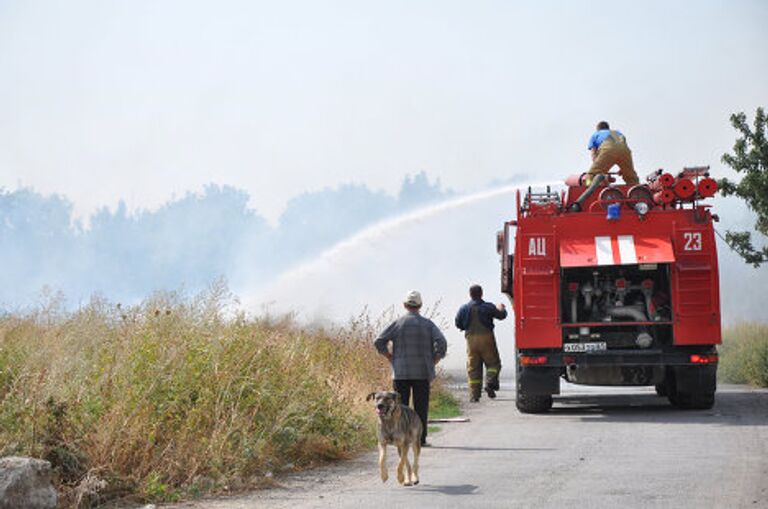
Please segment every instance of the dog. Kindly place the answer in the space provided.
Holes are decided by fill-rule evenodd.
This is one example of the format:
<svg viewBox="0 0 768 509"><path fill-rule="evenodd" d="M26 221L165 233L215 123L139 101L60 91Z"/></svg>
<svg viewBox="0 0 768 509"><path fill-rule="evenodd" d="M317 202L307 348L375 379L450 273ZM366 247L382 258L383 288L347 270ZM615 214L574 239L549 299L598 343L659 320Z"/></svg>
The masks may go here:
<svg viewBox="0 0 768 509"><path fill-rule="evenodd" d="M397 469L397 481L406 486L417 485L419 481L419 458L421 450L421 438L423 426L420 418L413 409L402 404L400 395L395 392L372 392L366 397L366 401L374 400L374 404L378 417L378 438L380 475L383 482L388 481L388 475L386 463L386 445L393 445L397 447L399 458ZM408 454L409 448L413 448L413 467L408 460Z"/></svg>

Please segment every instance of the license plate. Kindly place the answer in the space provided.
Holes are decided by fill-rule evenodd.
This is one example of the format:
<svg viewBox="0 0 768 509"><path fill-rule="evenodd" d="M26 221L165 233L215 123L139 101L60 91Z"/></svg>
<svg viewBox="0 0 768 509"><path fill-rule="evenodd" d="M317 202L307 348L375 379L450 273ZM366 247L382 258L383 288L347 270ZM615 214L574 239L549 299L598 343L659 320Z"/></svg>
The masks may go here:
<svg viewBox="0 0 768 509"><path fill-rule="evenodd" d="M563 345L564 352L586 352L603 351L607 349L606 342L589 342L585 343L567 343Z"/></svg>

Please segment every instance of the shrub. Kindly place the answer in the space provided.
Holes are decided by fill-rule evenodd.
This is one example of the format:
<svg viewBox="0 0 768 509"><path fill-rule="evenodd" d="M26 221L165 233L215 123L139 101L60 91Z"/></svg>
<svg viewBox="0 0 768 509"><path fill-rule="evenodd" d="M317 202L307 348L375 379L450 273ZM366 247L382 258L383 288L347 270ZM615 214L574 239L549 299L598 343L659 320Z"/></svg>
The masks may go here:
<svg viewBox="0 0 768 509"><path fill-rule="evenodd" d="M721 358L719 369L721 380L732 383L746 383L761 387L768 387L768 324L753 322L743 322L725 329L723 343L720 350Z"/></svg>

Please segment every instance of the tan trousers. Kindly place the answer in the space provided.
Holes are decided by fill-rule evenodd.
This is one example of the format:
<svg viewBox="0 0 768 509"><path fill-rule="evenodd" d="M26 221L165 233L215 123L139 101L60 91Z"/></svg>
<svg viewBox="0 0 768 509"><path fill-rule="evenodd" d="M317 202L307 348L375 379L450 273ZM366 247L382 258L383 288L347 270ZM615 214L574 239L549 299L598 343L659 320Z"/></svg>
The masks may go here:
<svg viewBox="0 0 768 509"><path fill-rule="evenodd" d="M609 138L602 143L598 149L597 155L591 167L588 172L588 181L590 182L595 175L602 173L607 173L614 165L618 165L620 173L625 183L629 185L635 185L640 182L634 168L631 151L625 143L615 143Z"/></svg>
<svg viewBox="0 0 768 509"><path fill-rule="evenodd" d="M467 346L467 368L469 389L471 397L480 397L483 380L483 364L486 368L486 387L495 390L499 390L499 373L501 368L501 364L494 334L491 332L487 333L470 333L466 334Z"/></svg>

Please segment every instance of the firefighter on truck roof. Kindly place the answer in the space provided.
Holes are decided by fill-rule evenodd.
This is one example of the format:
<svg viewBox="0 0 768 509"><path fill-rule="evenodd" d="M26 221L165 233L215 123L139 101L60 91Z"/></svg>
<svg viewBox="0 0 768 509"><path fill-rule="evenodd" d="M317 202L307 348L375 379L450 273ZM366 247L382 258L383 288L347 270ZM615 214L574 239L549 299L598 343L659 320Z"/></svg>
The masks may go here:
<svg viewBox="0 0 768 509"><path fill-rule="evenodd" d="M482 300L482 287L478 285L472 285L469 290L471 300L458 310L455 320L456 327L465 332L467 343L467 366L470 401L476 402L480 399L483 380L483 364L486 372L485 389L490 398L496 398L496 392L499 388L499 375L501 364L494 333L494 318L501 320L507 317L507 312L503 303L495 306L491 303Z"/></svg>
<svg viewBox="0 0 768 509"><path fill-rule="evenodd" d="M602 121L597 124L597 130L590 138L588 148L590 150L593 163L587 173L584 184L589 185L595 175L608 172L614 165L618 165L620 174L627 185L635 185L640 182L634 168L632 154L627 144L626 139L620 131L610 129L608 122Z"/></svg>

